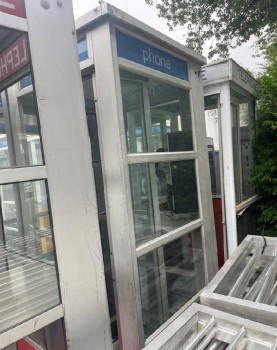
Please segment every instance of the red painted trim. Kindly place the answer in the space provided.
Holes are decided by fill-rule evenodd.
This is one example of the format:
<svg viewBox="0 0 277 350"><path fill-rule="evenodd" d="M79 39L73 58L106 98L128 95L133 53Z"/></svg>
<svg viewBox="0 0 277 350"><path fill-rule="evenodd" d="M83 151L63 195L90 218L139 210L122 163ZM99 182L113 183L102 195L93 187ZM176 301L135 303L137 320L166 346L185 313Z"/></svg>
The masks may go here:
<svg viewBox="0 0 277 350"><path fill-rule="evenodd" d="M19 17L25 17L24 13L23 0L0 0L0 12L2 12Z"/></svg>

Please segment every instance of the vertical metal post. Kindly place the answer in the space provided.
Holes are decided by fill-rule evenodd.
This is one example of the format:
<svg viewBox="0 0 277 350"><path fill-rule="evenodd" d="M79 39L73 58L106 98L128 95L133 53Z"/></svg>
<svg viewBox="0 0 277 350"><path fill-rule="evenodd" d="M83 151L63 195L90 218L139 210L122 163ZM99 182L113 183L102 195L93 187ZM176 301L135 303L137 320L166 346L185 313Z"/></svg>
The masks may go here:
<svg viewBox="0 0 277 350"><path fill-rule="evenodd" d="M112 349L110 326L101 243L98 220L96 195L95 191L93 170L91 164L91 150L88 132L82 84L79 65L75 27L72 10L72 1L68 0L64 1L47 0L48 7L42 6L42 1L25 1L26 13L28 21L30 47L40 121L52 215L58 267L61 297L64 313L66 336L69 350Z"/></svg>
<svg viewBox="0 0 277 350"><path fill-rule="evenodd" d="M228 254L229 256L234 252L237 247L238 243L237 235L236 214L236 200L235 193L234 172L233 155L232 132L232 124L231 103L230 88L230 84L228 81L221 84L221 128L222 142L223 164L223 171L224 175L223 179L224 185L224 199L226 218L227 234Z"/></svg>

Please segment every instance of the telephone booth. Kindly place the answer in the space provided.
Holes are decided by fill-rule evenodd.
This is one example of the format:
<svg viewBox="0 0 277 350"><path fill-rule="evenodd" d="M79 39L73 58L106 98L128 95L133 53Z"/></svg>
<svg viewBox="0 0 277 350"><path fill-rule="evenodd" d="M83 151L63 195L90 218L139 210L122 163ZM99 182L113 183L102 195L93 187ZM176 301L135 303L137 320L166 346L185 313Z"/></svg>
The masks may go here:
<svg viewBox="0 0 277 350"><path fill-rule="evenodd" d="M205 126L203 122L204 108L201 67L205 61L203 57L108 4L102 4L97 9L88 13L76 21L79 53L89 131L91 140L92 158L98 202L98 212L102 243L112 331L113 337L118 335L120 349L141 349L154 338L167 333L167 324L183 310L214 275L218 268L210 186L210 178L206 146Z"/></svg>
<svg viewBox="0 0 277 350"><path fill-rule="evenodd" d="M208 150L213 199L213 203L219 258L219 265L222 266L224 262L234 251L240 242L249 234L255 234L256 212L255 202L257 198L255 190L251 184L250 179L253 162L252 142L254 133L255 111L255 97L257 89L257 82L248 72L231 59L226 59L205 65L202 69L202 77L204 86L205 112L205 118L208 141Z"/></svg>
<svg viewBox="0 0 277 350"><path fill-rule="evenodd" d="M76 33L71 19L63 20L63 9L70 11L68 1L44 1L35 3L27 1L26 6L27 20L23 19L25 31L29 33L31 65L27 66L3 95L3 110L19 119L14 128L25 128L28 138L22 131L14 149L15 159L29 163L19 163L25 172L19 178L9 177L7 183L25 181L11 200L8 194L5 203L9 230L5 229L5 249L27 249L25 255L36 254L35 263L46 264L45 270L52 273L51 286L45 283L52 293L41 292L44 296L46 313L40 314L40 310L28 318L30 326L44 331L35 333L33 328L24 328L17 322L20 332L12 338L6 338L5 347L24 337L17 345L18 350L39 341L40 346L50 350L63 350L49 345L50 324L56 321L64 322L64 336L71 350L112 349L139 350L158 337L168 337L168 325L197 298L200 291L217 272L218 267L205 127L203 122L204 106L201 67L205 62L204 58L132 17L105 3L76 21ZM20 219L26 230L12 226L12 219L22 206L28 219ZM3 162L8 163L8 156L3 145ZM14 238L19 239L20 245L13 248ZM79 57L79 67L75 45L76 37ZM21 201L23 191L28 205ZM48 299L53 296L53 309ZM37 298L37 290L32 293Z"/></svg>
<svg viewBox="0 0 277 350"><path fill-rule="evenodd" d="M97 218L96 200L86 119L78 60L76 35L71 1L44 0L40 1L6 0L0 2L0 90L1 94L0 113L0 349L40 349L55 350L74 349L91 349L93 344L96 349L104 349L109 337L108 311L99 229ZM92 323L101 327L91 327Z"/></svg>

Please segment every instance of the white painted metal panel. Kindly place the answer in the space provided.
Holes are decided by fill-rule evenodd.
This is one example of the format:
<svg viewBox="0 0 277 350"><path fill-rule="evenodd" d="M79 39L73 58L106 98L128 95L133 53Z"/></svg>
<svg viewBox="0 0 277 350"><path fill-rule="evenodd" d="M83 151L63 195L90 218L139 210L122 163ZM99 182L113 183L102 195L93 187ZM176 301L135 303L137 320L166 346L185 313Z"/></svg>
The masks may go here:
<svg viewBox="0 0 277 350"><path fill-rule="evenodd" d="M225 213L227 233L228 255L229 257L234 252L237 247L238 243L237 235L236 216L236 207L235 188L234 171L233 152L232 129L231 100L230 84L227 80L226 82L221 84L220 104L221 126L222 143L223 165L223 173L224 193Z"/></svg>
<svg viewBox="0 0 277 350"><path fill-rule="evenodd" d="M0 182L1 184L5 184L17 182L33 181L35 180L44 179L47 177L46 168L45 166L35 166L37 167L33 167L2 169L0 172Z"/></svg>
<svg viewBox="0 0 277 350"><path fill-rule="evenodd" d="M172 52L176 51L181 53L189 58L194 60L201 64L206 63L206 58L198 54L191 49L177 42L165 35L142 22L124 12L113 6L107 3L102 2L96 9L89 12L76 20L76 27L78 31L83 27L91 25L94 20L96 24L99 20L103 20L103 17L112 17L113 20L118 23L124 23L124 25L137 31L144 32L149 38L151 40L155 39L157 41L161 44L166 43L166 47L167 46L171 48Z"/></svg>
<svg viewBox="0 0 277 350"><path fill-rule="evenodd" d="M21 31L27 32L28 30L28 24L26 19L6 14L7 13L0 12L0 25L4 27Z"/></svg>
<svg viewBox="0 0 277 350"><path fill-rule="evenodd" d="M30 334L46 326L55 320L62 318L64 314L62 305L60 305L32 319L27 321L22 324L15 327L5 332L0 335L0 344L1 348L5 347Z"/></svg>
<svg viewBox="0 0 277 350"><path fill-rule="evenodd" d="M244 69L240 66L234 61L230 59L231 69L231 73L230 80L231 80L249 93L255 96L257 93L258 88L258 84L256 80Z"/></svg>
<svg viewBox="0 0 277 350"><path fill-rule="evenodd" d="M204 118L204 109L203 88L200 75L200 71L201 67L195 62L190 62L190 69L189 74L191 83L193 87L191 91L191 105L195 145L198 157L197 160L197 170L198 194L200 209L200 214L203 221L202 235L203 249L205 259L207 278L207 282L211 280L218 270L216 238L215 233L213 216L211 190L207 147L205 123L203 122Z"/></svg>
<svg viewBox="0 0 277 350"><path fill-rule="evenodd" d="M115 43L111 41L110 25L106 21L93 30L93 48L95 65L94 84L94 90L96 105L103 172L106 194L106 203L111 251L111 259L113 263L115 283L115 292L120 348L128 350L132 349L137 350L141 348L140 342L139 321L139 285L136 285L135 277L138 273L136 262L134 235L131 207L130 191L126 146L125 147L123 120L121 120L122 111L119 74L117 63Z"/></svg>
<svg viewBox="0 0 277 350"><path fill-rule="evenodd" d="M226 60L216 61L210 64L204 65L201 70L202 79L204 84L205 85L214 84L223 81L230 80L229 61L228 59Z"/></svg>
<svg viewBox="0 0 277 350"><path fill-rule="evenodd" d="M62 1L48 0L49 8L43 8L40 2L26 1L26 10L29 28L29 36L39 113L40 117L51 205L59 272L62 303L64 311L66 334L68 345L72 350L89 349L93 347L97 349L112 349L109 325L109 319L103 267L103 261L97 215L97 207L89 143L77 49L71 1Z"/></svg>
<svg viewBox="0 0 277 350"><path fill-rule="evenodd" d="M231 80L242 88L249 93L253 95L256 95L258 87L258 83L247 71L237 64L234 60L230 59L223 60L219 60L203 66L201 71L202 75L202 79L205 87L212 84L217 84L223 82L227 80Z"/></svg>

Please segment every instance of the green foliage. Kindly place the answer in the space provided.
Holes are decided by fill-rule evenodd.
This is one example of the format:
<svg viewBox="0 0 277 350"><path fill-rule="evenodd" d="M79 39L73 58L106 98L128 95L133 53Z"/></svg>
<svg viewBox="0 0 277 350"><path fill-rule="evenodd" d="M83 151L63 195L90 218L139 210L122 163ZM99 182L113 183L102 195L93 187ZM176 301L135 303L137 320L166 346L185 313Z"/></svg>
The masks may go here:
<svg viewBox="0 0 277 350"><path fill-rule="evenodd" d="M149 4L153 5L155 3L161 17L165 18L168 22L170 30L177 26L183 26L187 33L186 40L186 44L201 54L203 44L207 39L214 38L214 44L210 46L209 58L218 53L221 57L227 57L229 48L234 48L249 40L252 34L266 43L276 33L277 25L277 0L235 0L231 1L223 0L144 0Z"/></svg>
<svg viewBox="0 0 277 350"><path fill-rule="evenodd" d="M259 202L260 215L258 225L259 232L264 234L277 236L277 44L275 43L265 50L268 60L268 64L263 75L258 79L259 83L259 98L257 118L256 136L254 142L254 153L255 161L254 170L252 178L252 182L259 190L260 195Z"/></svg>

